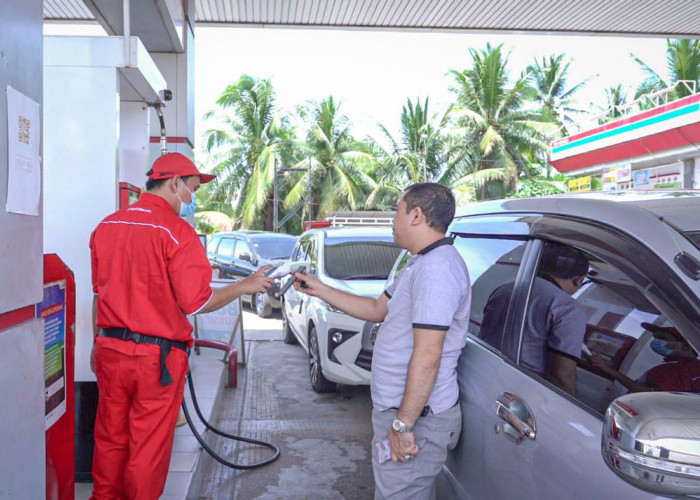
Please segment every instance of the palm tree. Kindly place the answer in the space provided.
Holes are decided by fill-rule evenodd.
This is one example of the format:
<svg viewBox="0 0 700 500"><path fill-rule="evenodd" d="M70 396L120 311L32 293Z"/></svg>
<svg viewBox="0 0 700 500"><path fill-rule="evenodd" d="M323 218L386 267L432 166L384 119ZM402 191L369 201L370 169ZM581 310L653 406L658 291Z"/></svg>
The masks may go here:
<svg viewBox="0 0 700 500"><path fill-rule="evenodd" d="M379 125L389 144L389 149L385 148L377 141L371 141L371 146L378 163L374 173L377 186L367 199L368 208L388 208L393 207L403 191L408 185L420 182L436 181L444 169L443 146L443 138L440 132L447 123L448 114L444 113L441 117L431 117L429 111L429 97L423 103L417 97L415 106L410 97L402 108L400 136L397 140L383 125Z"/></svg>
<svg viewBox="0 0 700 500"><path fill-rule="evenodd" d="M694 39L668 39L666 53L667 69L667 76L660 75L648 65L632 53L631 57L640 65L647 75L647 77L638 88L634 98L636 99L643 95L674 86L678 81L693 81L696 87L700 81L700 40ZM685 97L691 94L691 89L684 85L677 85L668 98L672 100ZM639 104L642 109L653 107L656 103L648 102Z"/></svg>
<svg viewBox="0 0 700 500"><path fill-rule="evenodd" d="M503 196L515 188L516 180L520 175L533 176L531 165L534 158L545 164L549 148L545 140L556 133L557 126L537 111L529 110L524 107L528 93L527 77L521 77L510 83L506 68L508 57L502 54L502 45L493 47L488 43L485 50L470 49L472 68L462 71L451 70L456 84L450 89L456 96L457 103L453 111L453 116L459 128L452 132L454 136L460 130L463 147L471 150L455 160L454 165L462 167L462 172L451 174L454 188L469 184L482 188L477 193L478 197Z"/></svg>
<svg viewBox="0 0 700 500"><path fill-rule="evenodd" d="M606 103L608 112L604 119L600 119L600 124L616 119L622 116L624 114L619 110L627 104L627 92L619 82L617 85L609 87L605 89Z"/></svg>
<svg viewBox="0 0 700 500"><path fill-rule="evenodd" d="M284 117L275 109L274 92L270 80L265 79L259 80L244 74L236 83L228 86L217 101L220 109L206 114L204 118L215 121L216 126L205 131L205 149L212 159L212 172L219 176L211 184L208 193L208 199L214 209L233 204L235 217L241 227L272 229L272 190L276 162L290 151L293 135Z"/></svg>
<svg viewBox="0 0 700 500"><path fill-rule="evenodd" d="M308 168L307 172L300 175L289 175L289 190L283 204L288 209L304 201L309 194L308 190L310 185L311 207L306 207L305 216L310 219L323 217L328 212L334 210L354 210L364 204L367 195L376 185L369 174L374 166L373 156L368 145L357 141L350 134L348 118L339 112L339 106L332 96L318 102L311 101L298 109L299 115L309 126L305 144L298 144L302 158L296 163L295 168Z"/></svg>
<svg viewBox="0 0 700 500"><path fill-rule="evenodd" d="M575 117L584 113L586 111L575 106L574 94L580 90L591 79L589 78L568 88L567 82L571 60L566 60L564 54L541 57L541 61L536 59L533 65L527 66L526 73L531 78L533 94L531 98L550 114L550 118L561 126L564 135L568 134L566 126L575 123Z"/></svg>

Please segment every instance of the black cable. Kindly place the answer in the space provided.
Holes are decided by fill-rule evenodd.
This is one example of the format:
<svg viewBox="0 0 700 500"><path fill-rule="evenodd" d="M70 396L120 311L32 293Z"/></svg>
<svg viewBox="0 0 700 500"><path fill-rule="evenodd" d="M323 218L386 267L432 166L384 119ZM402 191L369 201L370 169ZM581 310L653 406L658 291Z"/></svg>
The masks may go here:
<svg viewBox="0 0 700 500"><path fill-rule="evenodd" d="M183 397L182 408L189 426L194 435L200 444L209 455L222 464L233 469L244 470L255 469L269 464L278 459L280 455L280 451L279 447L273 444L249 438L246 438L226 433L210 425L203 416L200 409L196 397L191 372L188 372L187 379L193 404L200 421L204 423L205 427L209 430L228 439L259 445L270 449L275 452L270 458L258 463L247 465L242 465L233 463L226 460L214 452L204 441L202 437L196 429L190 417L185 400Z"/></svg>

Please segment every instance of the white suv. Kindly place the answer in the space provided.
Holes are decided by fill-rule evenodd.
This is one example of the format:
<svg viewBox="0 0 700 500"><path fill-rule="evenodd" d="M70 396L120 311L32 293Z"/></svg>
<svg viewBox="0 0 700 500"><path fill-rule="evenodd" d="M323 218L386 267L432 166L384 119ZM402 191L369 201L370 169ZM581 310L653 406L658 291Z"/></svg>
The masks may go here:
<svg viewBox="0 0 700 500"><path fill-rule="evenodd" d="M362 385L369 383L371 357L368 361L361 354L363 321L343 313L316 297L309 296L290 288L283 297L283 328L285 343L299 342L309 354L310 379L313 390L321 393L335 391L335 384ZM337 289L361 296L376 297L382 293L385 282L401 249L394 245L391 229L387 227L315 228L302 234L291 256L292 261L309 261L309 272L325 283Z"/></svg>

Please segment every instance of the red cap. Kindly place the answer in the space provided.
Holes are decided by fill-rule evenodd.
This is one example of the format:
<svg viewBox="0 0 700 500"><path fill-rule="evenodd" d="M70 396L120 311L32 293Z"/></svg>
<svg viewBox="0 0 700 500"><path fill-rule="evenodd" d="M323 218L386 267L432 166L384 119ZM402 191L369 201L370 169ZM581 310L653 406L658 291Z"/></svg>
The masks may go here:
<svg viewBox="0 0 700 500"><path fill-rule="evenodd" d="M151 168L147 173L148 177L153 180L157 180L170 178L176 176L184 177L198 175L202 184L211 181L216 177L215 175L200 173L194 163L187 157L180 153L168 153L161 156L155 160Z"/></svg>
<svg viewBox="0 0 700 500"><path fill-rule="evenodd" d="M655 334L666 334L671 336L679 340L684 341L684 338L676 328L671 326L664 327L660 326L650 323L646 322L642 322L641 325L644 329L650 331L655 336Z"/></svg>

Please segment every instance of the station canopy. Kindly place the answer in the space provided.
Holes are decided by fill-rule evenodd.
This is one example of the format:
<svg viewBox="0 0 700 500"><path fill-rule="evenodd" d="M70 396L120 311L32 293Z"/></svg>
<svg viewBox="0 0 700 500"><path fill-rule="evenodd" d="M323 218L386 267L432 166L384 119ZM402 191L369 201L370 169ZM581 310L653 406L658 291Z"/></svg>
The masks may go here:
<svg viewBox="0 0 700 500"><path fill-rule="evenodd" d="M620 35L651 36L674 38L700 38L700 0L413 0L195 0L196 24L251 27L346 28L457 32L461 31L528 33ZM94 10L99 0L44 0L44 18L48 21L96 21ZM133 14L142 9L149 10L169 0L131 0ZM113 5L121 6L121 1L114 1Z"/></svg>

